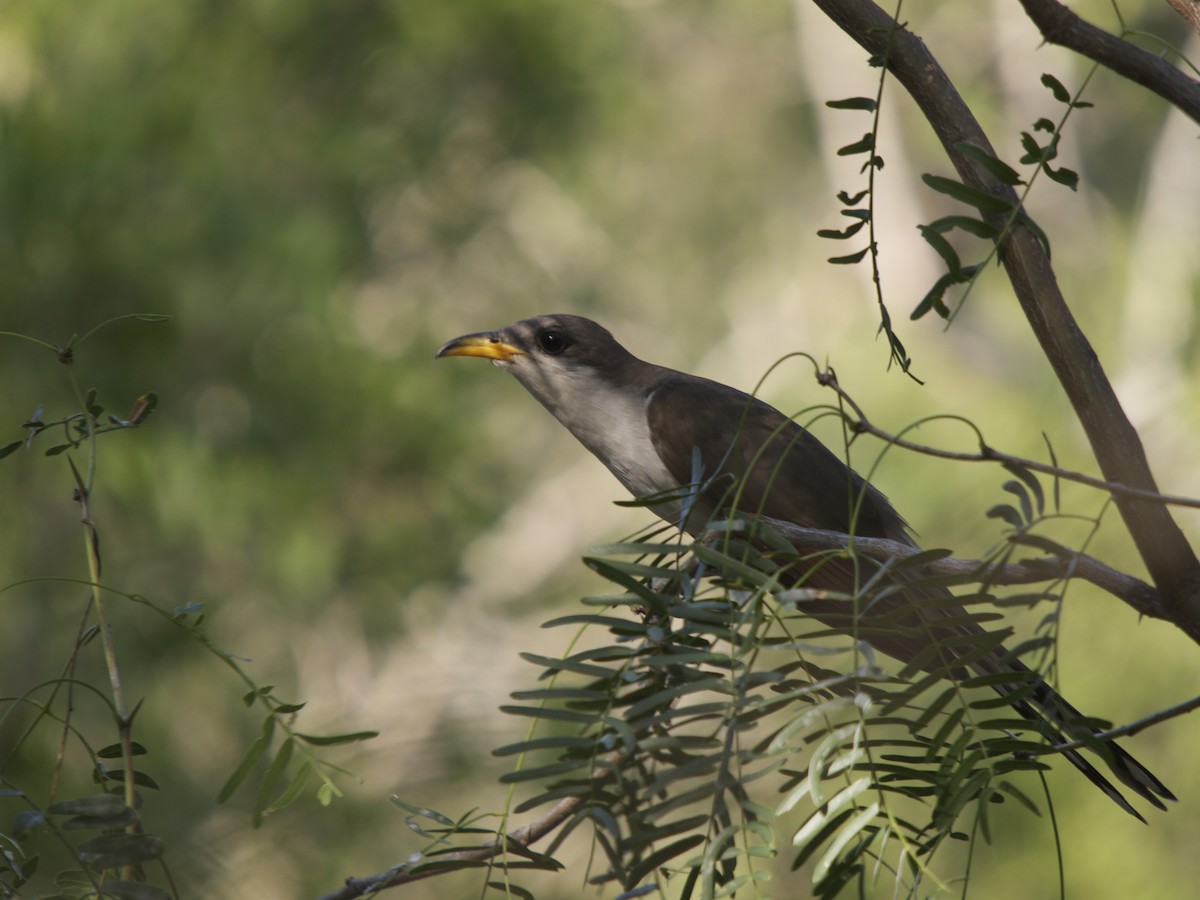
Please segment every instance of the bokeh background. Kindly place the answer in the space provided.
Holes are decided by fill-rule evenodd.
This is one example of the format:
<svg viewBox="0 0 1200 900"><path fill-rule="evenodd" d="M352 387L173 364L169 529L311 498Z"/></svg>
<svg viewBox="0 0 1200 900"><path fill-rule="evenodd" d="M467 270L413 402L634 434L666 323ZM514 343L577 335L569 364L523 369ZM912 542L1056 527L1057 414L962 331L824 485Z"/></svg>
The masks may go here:
<svg viewBox="0 0 1200 900"><path fill-rule="evenodd" d="M118 416L148 389L161 397L148 427L101 441L94 505L108 583L169 606L204 602L211 636L282 696L306 701L305 731L380 730L379 739L328 754L360 776L328 810L307 796L253 832L242 796L219 808L213 799L260 725L239 701L242 688L209 654L139 608L114 604L116 639L149 771L164 788L143 810L188 897L305 898L402 860L420 845L387 795L455 814L503 805L492 747L520 739L526 726L496 708L536 676L517 651L561 652L564 638L538 626L601 585L578 564L583 550L644 525L645 513L613 506L621 488L504 374L466 360L432 361L443 340L541 312L572 311L600 319L637 355L751 389L776 359L797 350L829 362L876 423L895 430L938 413L970 417L1000 449L1045 458L1044 434L1066 466L1094 470L1078 429L1001 276L988 272L951 327L906 318L940 269L914 226L953 210L919 183L920 172L951 174L926 125L893 82L885 90L877 212L886 298L924 387L888 366L867 267L829 266L824 259L858 248L817 239L816 229L842 227L835 192L865 187L856 159L834 153L869 129L868 115L825 109L824 101L876 91L864 54L807 3L502 0L185 0L14 1L0 15L0 329L57 343L130 311L170 314L165 324L124 321L95 334L75 354L79 377ZM1061 284L1140 430L1164 490L1197 496L1200 180L1195 127L1152 96L1101 71L1065 132L1062 161L1081 172L1078 194L1042 180L1028 205L1051 239ZM1069 892L1078 897L1179 897L1199 879L1200 720L1177 719L1125 742L1181 796L1179 807L1142 827L1067 770L1052 776ZM1041 41L1015 2L905 5L902 17L927 40L1010 163L1020 157L1019 132L1063 109L1038 82L1049 71L1074 90L1091 67ZM1071 587L1063 610L1060 684L1079 707L1121 723L1197 694L1199 652L1175 630L1086 587ZM42 576L86 577L82 536L65 460L21 452L0 461L0 583ZM1005 498L1000 470L890 453L875 477L928 544L980 556L1003 535L984 510ZM61 671L86 598L81 587L40 581L0 592L0 694L12 697ZM992 846L976 850L971 895L1053 897L1057 876L1049 823L1010 808ZM73 410L65 374L50 352L6 337L0 340L0 444L11 442L39 403L50 419ZM5 778L36 795L45 788L58 732L43 726L10 754L27 719L7 708L0 734ZM1198 53L1195 39L1164 2L1117 3L1127 26ZM825 401L807 362L789 361L768 378L762 393L791 412ZM531 881L546 898L582 897L586 840L564 848L567 873ZM1113 565L1143 573L1113 513L1090 546ZM407 897L478 896L477 878L413 885ZM964 428L933 424L916 432L921 441L970 448ZM1103 498L1065 487L1066 508L1095 517ZM1080 14L1116 31L1113 4L1076 2ZM86 763L70 758L63 791L88 792ZM776 882L776 896L805 896L800 880ZM1179 510L1182 527L1200 539L1200 514ZM93 644L82 673L104 684ZM880 449L862 444L855 461L870 466ZM4 828L21 805L0 798ZM33 840L54 872L53 842ZM1016 620L1028 630L1046 609Z"/></svg>

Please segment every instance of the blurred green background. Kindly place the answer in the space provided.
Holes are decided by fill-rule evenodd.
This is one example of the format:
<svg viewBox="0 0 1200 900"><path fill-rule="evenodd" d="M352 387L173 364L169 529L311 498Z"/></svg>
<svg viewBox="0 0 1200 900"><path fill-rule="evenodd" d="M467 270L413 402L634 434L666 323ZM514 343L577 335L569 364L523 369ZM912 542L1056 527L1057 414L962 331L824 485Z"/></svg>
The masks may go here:
<svg viewBox="0 0 1200 900"><path fill-rule="evenodd" d="M877 212L886 295L923 387L888 367L867 267L829 267L824 258L859 248L816 239L816 229L842 227L835 192L865 187L857 159L834 154L870 128L868 115L825 109L823 101L876 91L862 52L807 4L757 1L562 4L548 0L201 0L16 1L0 16L0 328L60 344L111 317L137 311L171 314L165 325L123 321L96 334L76 352L78 376L118 416L149 389L161 402L147 428L101 441L93 506L109 584L171 606L203 601L213 638L286 699L306 700L305 731L381 730L379 739L328 754L361 776L329 810L307 797L252 832L242 797L219 809L212 801L261 721L238 702L242 687L210 656L143 610L114 603L116 640L149 771L164 789L143 810L188 897L311 897L402 860L420 845L387 795L456 814L503 804L492 747L521 738L526 726L496 708L537 674L516 652L561 652L563 637L537 626L600 584L577 564L583 549L639 528L646 514L612 506L620 486L507 377L482 365L431 359L441 341L541 312L572 311L600 319L637 355L751 389L775 359L801 349L830 364L878 425L895 430L935 413L966 415L1001 449L1044 458L1043 432L1067 467L1094 470L1070 412L999 274L986 274L951 329L906 317L940 270L914 226L952 210L919 183L920 172L951 174L927 127L893 82L885 90ZM1078 194L1043 180L1028 205L1051 239L1062 285L1141 432L1164 491L1197 496L1200 196L1194 127L1148 94L1102 72L1066 130L1062 160L1082 174ZM1068 770L1051 778L1073 896L1176 897L1197 879L1200 719L1174 720L1125 743L1182 798L1179 807L1140 826ZM1016 163L1020 131L1062 111L1038 80L1048 70L1074 90L1089 67L1041 41L1013 2L904 8L982 120L1002 157ZM1197 647L1097 591L1072 586L1063 615L1061 687L1085 711L1123 723L1197 694ZM2 585L37 576L87 577L68 466L34 451L0 461ZM928 544L981 556L1003 533L983 512L1004 498L1001 471L890 453L875 477ZM0 693L11 697L60 672L86 598L79 586L36 582L2 592ZM1049 825L1011 808L994 844L976 852L972 897L1053 897L1057 878ZM15 439L38 404L50 420L74 409L60 364L30 342L0 338L0 445ZM4 776L32 793L45 789L58 732L44 726L5 763ZM770 376L763 393L789 412L825 401L806 363L791 361ZM1165 3L1121 3L1128 26L1183 44L1188 31ZM530 881L544 898L580 897L588 845L580 838L563 850L567 873ZM1143 571L1112 512L1091 549L1117 567ZM477 878L415 884L407 897L477 896ZM925 425L917 439L970 449L964 428ZM86 763L69 758L63 793L88 792ZM1066 487L1067 509L1096 516L1102 498ZM1110 4L1094 0L1073 8L1116 29ZM24 721L16 714L0 730L0 753L9 754ZM103 685L96 644L80 673ZM800 881L776 881L775 896L804 896ZM1200 515L1179 511L1185 530L1200 539ZM869 467L880 449L863 443L854 460ZM21 805L0 799L2 831Z"/></svg>

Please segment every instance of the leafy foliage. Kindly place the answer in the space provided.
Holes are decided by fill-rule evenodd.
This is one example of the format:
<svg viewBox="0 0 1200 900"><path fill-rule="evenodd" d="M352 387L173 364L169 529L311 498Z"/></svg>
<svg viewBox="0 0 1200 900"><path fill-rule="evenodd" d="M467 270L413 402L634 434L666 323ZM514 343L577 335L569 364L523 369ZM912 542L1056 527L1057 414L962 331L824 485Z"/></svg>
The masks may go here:
<svg viewBox="0 0 1200 900"><path fill-rule="evenodd" d="M1079 174L1065 167L1055 169L1048 164L1057 157L1059 140L1069 112L1093 105L1073 98L1059 80L1046 72L1040 80L1067 109L1058 124L1042 116L1033 124L1033 131L1049 133L1050 139L1045 145L1040 145L1030 132L1022 132L1021 139L1025 153L1020 160L1021 165L1035 165L1035 174L1026 180L1014 169L987 150L965 141L956 144L955 149L1000 184L1012 188L1023 186L1024 192L1017 204L952 178L925 174L921 179L931 189L973 209L975 214L944 216L927 225L918 226L922 237L944 261L947 270L928 291L912 312L911 318L917 320L932 311L949 320L953 314L943 298L951 287L963 285L969 290L989 261L1001 250L1005 237L1018 222L1031 230L1050 255L1049 241L1044 232L1024 210L1025 198L1037 174L1043 171L1051 180L1076 190ZM964 266L946 235L956 230L973 237L988 240L992 246L984 260ZM1003 221L1003 227L996 226L997 217ZM958 305L965 300L965 292Z"/></svg>
<svg viewBox="0 0 1200 900"><path fill-rule="evenodd" d="M539 671L540 687L515 692L506 712L537 724L526 739L493 751L520 761L504 782L541 786L512 812L543 810L570 798L579 804L541 862L586 821L603 863L588 879L595 885L615 884L626 898L672 888L671 896L720 898L771 876L766 861L789 852L793 869L810 869L815 896L826 897L886 877L896 896L922 896L928 885L944 884L934 858L947 841L990 840L992 805L1013 801L1036 813L1027 778L1047 767L1038 754L1055 733L1007 714L1008 706L1033 692L1038 676L1030 671L964 676L960 667L987 656L1011 634L1006 628L976 634L954 647L951 661L941 652L955 639L931 640L927 652L889 674L861 638L873 626L858 615L882 595L905 590L925 604L949 604L958 623L989 626L1000 617L987 590L956 597L921 589L945 586L947 579L924 575L920 567L941 550L878 566L847 554L864 572L862 590L841 598L856 615L848 629L825 628L805 614L814 591L781 579L797 563L796 550L768 529L728 520L688 546L670 538L635 540L599 548L584 561L614 586L614 592L583 599L585 611L547 621L546 627L572 630L571 649L560 658L526 654ZM1016 467L1004 487L1018 502L991 512L1025 534L1044 514L1044 494L1035 476ZM438 822L438 842L472 831L442 816L405 808ZM1051 633L1021 645L1020 654L1044 650L1053 643Z"/></svg>
<svg viewBox="0 0 1200 900"><path fill-rule="evenodd" d="M233 670L247 687L244 704L267 709L262 731L215 799L224 803L242 783L253 777L258 783L250 817L254 825L293 802L316 780L316 798L324 806L341 793L334 778L349 773L316 754L316 749L374 737L374 731L315 736L294 729L294 720L305 704L280 702L271 686L258 686L232 655L216 647L205 632L203 604L192 602L169 611L139 594L119 591L99 581L102 566L99 532L91 509L97 479L97 441L104 435L140 428L157 406L157 394L148 391L136 399L126 417L106 415L95 388L82 393L76 377L76 350L100 327L61 346L33 340L64 364L78 408L47 422L41 403L23 424L27 437L1 448L0 458L30 447L44 434L61 433L63 441L46 449L43 456L66 461L86 538L84 545L89 580L47 579L74 593L84 586L78 628L65 634L61 647L65 661L20 695L0 697L0 729L15 724L12 743L0 765L0 799L18 804L7 833L0 833L0 897L15 897L35 876L47 836L74 867L61 869L54 877L55 892L49 898L102 897L159 900L178 894L156 885L146 871L151 864L161 866L168 886L172 879L164 861L166 842L151 831L141 812L144 791L162 790L141 761L150 756L148 745L133 739L143 701L131 703L128 692L153 679L155 673L124 667L113 635L133 628L124 611L149 611L158 622L179 630ZM12 773L24 750L36 754L57 729L57 748L48 785L33 784ZM97 793L55 798L89 778ZM102 660L104 676L93 681L85 672L95 656ZM115 729L117 741L96 748L99 735L110 739ZM119 317L161 322L163 317L138 315ZM55 659L48 641L42 648L43 659ZM78 832L97 833L77 841Z"/></svg>

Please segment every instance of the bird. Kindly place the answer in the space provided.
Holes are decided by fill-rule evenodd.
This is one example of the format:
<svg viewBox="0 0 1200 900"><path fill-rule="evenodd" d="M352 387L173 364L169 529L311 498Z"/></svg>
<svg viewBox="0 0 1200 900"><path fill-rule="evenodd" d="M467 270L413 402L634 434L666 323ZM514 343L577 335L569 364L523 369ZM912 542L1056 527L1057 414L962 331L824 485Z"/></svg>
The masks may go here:
<svg viewBox="0 0 1200 900"><path fill-rule="evenodd" d="M643 361L627 350L600 324L575 314L533 316L498 330L466 334L444 343L434 357L480 357L507 371L632 493L663 519L692 535L701 535L715 516L739 512L813 529L887 539L916 549L909 527L887 498L802 426L759 398L718 382ZM971 646L971 638L987 634L956 605L945 586L882 591L865 613L844 598L861 586L862 576L848 556L824 554L795 580L811 590L802 611L829 627L854 632L877 650L925 671L941 670L960 680L971 675L1013 675L992 679L997 692L1010 698L1014 711L1066 741L1096 734L1080 722L1081 713L1001 646L958 665L952 647ZM1177 798L1153 774L1114 741L1092 744L1119 782L1157 808ZM1074 748L1061 754L1127 813L1146 821L1111 782Z"/></svg>

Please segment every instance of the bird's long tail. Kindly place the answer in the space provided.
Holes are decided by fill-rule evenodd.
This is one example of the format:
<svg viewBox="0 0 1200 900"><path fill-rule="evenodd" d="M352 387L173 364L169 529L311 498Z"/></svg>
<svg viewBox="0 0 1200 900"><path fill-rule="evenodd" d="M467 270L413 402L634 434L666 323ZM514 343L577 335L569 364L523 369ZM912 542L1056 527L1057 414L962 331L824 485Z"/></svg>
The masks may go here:
<svg viewBox="0 0 1200 900"><path fill-rule="evenodd" d="M1098 734L1087 722L1083 715L1043 680L1031 675L1021 678L1022 674L1032 672L1022 663L1009 657L1002 660L984 659L972 667L981 674L992 674L1004 671L1018 673L1012 683L992 684L996 691L1006 697L1012 697L1011 706L1022 717L1038 726L1040 732L1061 743L1088 742L1084 745L1103 760L1119 782L1156 807L1165 810L1164 800L1175 801L1176 797L1161 781L1113 740L1090 740ZM1144 822L1143 816L1128 802L1123 794L1077 749L1068 749L1060 753L1096 786L1125 811Z"/></svg>

